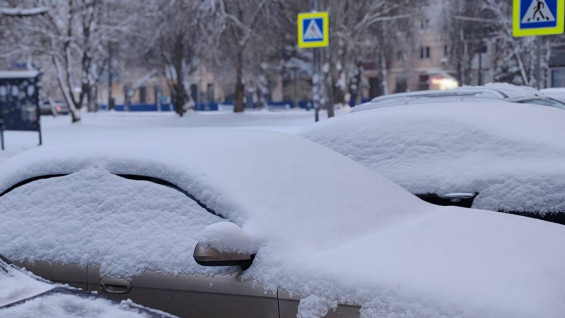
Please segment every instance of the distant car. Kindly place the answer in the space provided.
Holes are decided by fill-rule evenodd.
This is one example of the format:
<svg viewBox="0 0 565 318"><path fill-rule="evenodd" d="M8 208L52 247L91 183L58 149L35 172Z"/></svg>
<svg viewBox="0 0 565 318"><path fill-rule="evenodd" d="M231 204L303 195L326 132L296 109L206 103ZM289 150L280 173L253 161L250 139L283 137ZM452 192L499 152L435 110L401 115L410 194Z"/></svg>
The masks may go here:
<svg viewBox="0 0 565 318"><path fill-rule="evenodd" d="M565 113L555 108L499 102L468 102L457 102L383 108L345 116L304 129L300 135L336 151L370 168L394 181L428 202L441 205L452 205L512 213L565 224L565 143L559 136L565 136Z"/></svg>
<svg viewBox="0 0 565 318"><path fill-rule="evenodd" d="M0 248L4 254L38 275L120 299L130 298L137 303L187 317L357 317L403 316L422 317L529 317L560 318L565 311L564 258L559 252L565 241L564 226L503 214L452 207L439 207L423 202L393 182L343 156L303 138L287 134L245 129L161 129L148 131L124 131L108 139L99 138L47 145L14 156L0 164Z"/></svg>
<svg viewBox="0 0 565 318"><path fill-rule="evenodd" d="M52 102L48 100L43 102L40 107L40 111L41 115L51 115L55 116L60 114L63 115L68 115L70 111L70 110L66 102L62 101L54 101Z"/></svg>
<svg viewBox="0 0 565 318"><path fill-rule="evenodd" d="M120 302L76 288L51 283L13 265L4 257L0 254L0 317L56 317L60 318L91 317L155 317L169 318L173 316L160 311L154 310L137 305L130 301L124 301Z"/></svg>
<svg viewBox="0 0 565 318"><path fill-rule="evenodd" d="M544 95L542 92L530 87L523 87L500 83L477 87L467 86L449 90L439 91L420 91L387 95L379 97L353 108L351 112L355 112L386 107L417 104L427 104L448 103L468 101L479 102L505 101L515 103L527 103L545 106L550 106L565 110L565 103L549 96Z"/></svg>

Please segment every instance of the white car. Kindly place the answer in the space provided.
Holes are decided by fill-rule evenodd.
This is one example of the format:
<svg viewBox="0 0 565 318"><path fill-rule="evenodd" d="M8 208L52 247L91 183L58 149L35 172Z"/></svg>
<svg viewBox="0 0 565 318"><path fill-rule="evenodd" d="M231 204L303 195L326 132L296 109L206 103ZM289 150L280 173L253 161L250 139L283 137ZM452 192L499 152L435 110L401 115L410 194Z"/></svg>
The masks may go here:
<svg viewBox="0 0 565 318"><path fill-rule="evenodd" d="M560 136L565 135L565 113L558 109L531 105L494 102L455 102L423 105L417 107L405 106L377 109L361 113L355 113L304 129L300 135L328 147L353 159L394 181L428 202L445 205L454 205L514 213L565 224L565 143Z"/></svg>
<svg viewBox="0 0 565 318"><path fill-rule="evenodd" d="M110 139L94 139L42 147L14 156L1 164L0 181L0 251L7 256L51 280L66 282L119 299L130 298L135 302L182 316L216 317L332 317L562 317L565 307L565 256L562 252L565 242L565 228L556 224L508 215L456 207L439 207L423 202L399 186L347 158L301 137L255 130L165 129L161 130L123 132Z"/></svg>
<svg viewBox="0 0 565 318"><path fill-rule="evenodd" d="M353 108L351 112L356 112L380 108L405 105L415 105L462 102L468 101L478 103L498 102L503 101L513 103L526 103L553 107L565 110L565 103L549 94L545 96L545 89L543 92L530 87L513 85L504 83L491 83L484 86L465 86L454 89L441 91L435 90L418 91L412 92L392 94L378 97L366 103L360 105Z"/></svg>

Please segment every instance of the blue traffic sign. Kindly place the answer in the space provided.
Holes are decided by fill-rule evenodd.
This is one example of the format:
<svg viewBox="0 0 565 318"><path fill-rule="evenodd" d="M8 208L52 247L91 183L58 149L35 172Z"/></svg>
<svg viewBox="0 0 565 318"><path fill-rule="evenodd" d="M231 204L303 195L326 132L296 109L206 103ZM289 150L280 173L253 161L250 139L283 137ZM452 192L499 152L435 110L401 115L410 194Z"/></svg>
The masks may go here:
<svg viewBox="0 0 565 318"><path fill-rule="evenodd" d="M298 46L302 48L324 47L329 45L329 31L328 12L316 12L314 13L300 13L298 16Z"/></svg>

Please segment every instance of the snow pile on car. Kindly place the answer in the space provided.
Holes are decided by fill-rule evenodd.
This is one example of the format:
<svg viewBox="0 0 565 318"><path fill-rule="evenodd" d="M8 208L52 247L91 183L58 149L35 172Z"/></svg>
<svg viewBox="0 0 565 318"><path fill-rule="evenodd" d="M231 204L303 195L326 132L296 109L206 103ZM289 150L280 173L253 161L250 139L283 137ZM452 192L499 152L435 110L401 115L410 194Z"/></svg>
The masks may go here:
<svg viewBox="0 0 565 318"><path fill-rule="evenodd" d="M283 134L245 130L176 130L125 135L108 140L93 140L36 149L16 156L6 162L0 172L0 192L18 182L39 175L76 172L66 177L36 181L13 190L0 198L1 213L0 247L8 246L10 257L34 259L56 258L70 262L105 261L102 271L134 273L146 266L167 272L186 271L211 271L189 261L195 241L201 234L200 227L221 221L212 215L193 226L188 224L193 215L191 206L170 189L159 190L156 185L121 179L110 174L132 174L160 178L181 187L208 207L239 226L259 247L253 263L243 276L260 282L270 289L282 288L305 298L299 308L301 317L321 316L340 303L359 304L364 317L560 317L565 310L565 275L562 270L565 265L565 229L558 225L490 212L432 206L421 201L400 187L363 166L305 139ZM58 204L59 209L49 209L56 216L49 221L28 203L18 201L29 201L46 208ZM121 233L106 227L80 229L80 215L90 222L117 226ZM160 233L165 226L169 234L156 234L150 242L141 238L149 228ZM131 240L142 242L137 248L122 238L123 231L132 233ZM93 243L69 232L69 228L81 232ZM220 230L225 224L210 227L208 234ZM90 248L84 249L70 239L77 239ZM48 222L41 228L32 224L39 221ZM101 254L102 247L110 249L105 256ZM135 257L135 262L116 258ZM17 217L14 208L26 217ZM18 240L21 244L11 244L9 240Z"/></svg>
<svg viewBox="0 0 565 318"><path fill-rule="evenodd" d="M559 137L565 135L565 112L554 108L520 104L486 102L482 103L458 103L427 105L420 107L402 106L357 113L309 127L299 132L300 135L330 148L376 171L401 185L414 194L441 194L457 192L479 192L478 197L474 201L474 207L498 211L532 211L542 213L565 212L565 142Z"/></svg>
<svg viewBox="0 0 565 318"><path fill-rule="evenodd" d="M64 263L77 263L83 266L89 264L101 264L102 274L118 274L129 278L147 269L159 270L166 269L174 273L185 272L194 272L197 265L191 254L198 240L196 236L205 227L223 219L210 213L179 191L150 182L129 180L111 174L105 170L92 167L67 176L36 181L16 189L2 197L0 211L3 220L0 224L0 245L3 254L14 260L53 261Z"/></svg>

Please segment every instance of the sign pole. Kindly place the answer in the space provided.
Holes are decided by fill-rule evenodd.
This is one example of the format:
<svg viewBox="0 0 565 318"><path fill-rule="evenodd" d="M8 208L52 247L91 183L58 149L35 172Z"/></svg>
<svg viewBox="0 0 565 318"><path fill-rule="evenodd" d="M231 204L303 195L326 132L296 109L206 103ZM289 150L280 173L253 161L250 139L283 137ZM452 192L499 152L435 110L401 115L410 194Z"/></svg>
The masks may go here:
<svg viewBox="0 0 565 318"><path fill-rule="evenodd" d="M319 80L318 63L318 52L319 54L318 48L314 48L313 57L313 101L315 109L315 122L319 122L319 112L320 108L319 93L319 88L318 90L320 79ZM311 0L311 8L312 12L317 12L317 0Z"/></svg>
<svg viewBox="0 0 565 318"><path fill-rule="evenodd" d="M313 101L315 109L315 122L318 122L319 120L320 101L319 98L319 83L320 81L318 69L318 52L319 54L318 48L315 48L313 54Z"/></svg>
<svg viewBox="0 0 565 318"><path fill-rule="evenodd" d="M543 44L542 36L537 36L536 39L536 52L537 50L535 74L536 78L536 87L539 91L542 87L541 78L541 59L542 51L541 47Z"/></svg>
<svg viewBox="0 0 565 318"><path fill-rule="evenodd" d="M329 44L329 19L328 12L317 12L317 0L311 0L311 4L312 12L304 13L299 13L297 19L297 28L298 48L312 48L314 49L312 61L312 99L315 109L315 122L319 121L319 112L321 108L321 91L323 90L320 72L320 55L319 47L327 47Z"/></svg>

